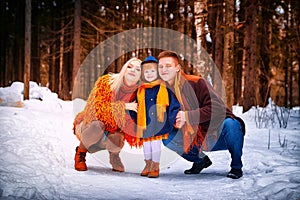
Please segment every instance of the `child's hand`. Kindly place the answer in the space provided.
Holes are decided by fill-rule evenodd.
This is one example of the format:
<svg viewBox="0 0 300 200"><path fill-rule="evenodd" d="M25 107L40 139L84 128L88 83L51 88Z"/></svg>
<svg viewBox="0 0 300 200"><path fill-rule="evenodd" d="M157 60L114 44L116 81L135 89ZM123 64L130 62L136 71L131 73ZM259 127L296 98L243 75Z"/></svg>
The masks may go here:
<svg viewBox="0 0 300 200"><path fill-rule="evenodd" d="M125 109L127 110L131 110L137 112L137 104L135 101L130 103L125 103Z"/></svg>

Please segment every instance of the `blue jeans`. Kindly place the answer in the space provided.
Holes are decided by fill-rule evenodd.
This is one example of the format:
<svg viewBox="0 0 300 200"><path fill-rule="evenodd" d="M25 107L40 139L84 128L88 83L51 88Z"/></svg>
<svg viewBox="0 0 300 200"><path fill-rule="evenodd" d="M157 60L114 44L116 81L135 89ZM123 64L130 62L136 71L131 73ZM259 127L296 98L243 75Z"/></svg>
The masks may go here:
<svg viewBox="0 0 300 200"><path fill-rule="evenodd" d="M241 169L243 165L242 164L242 159L241 161L244 138L242 130L240 123L236 120L231 118L226 118L223 123L219 130L221 133L215 145L211 150L212 151L225 150L229 150L232 159L230 167L236 169ZM168 148L174 151L185 159L192 162L201 162L205 154L201 151L200 153L196 146L192 147L188 153L184 153L183 148L183 142L182 137L181 130L173 130L169 135L168 139L163 140L163 144Z"/></svg>

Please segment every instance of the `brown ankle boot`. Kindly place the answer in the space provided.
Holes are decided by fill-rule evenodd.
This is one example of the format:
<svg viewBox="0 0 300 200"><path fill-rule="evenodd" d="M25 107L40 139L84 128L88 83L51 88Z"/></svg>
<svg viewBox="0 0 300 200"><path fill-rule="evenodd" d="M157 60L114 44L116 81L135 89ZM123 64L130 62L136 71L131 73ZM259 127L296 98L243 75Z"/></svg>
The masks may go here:
<svg viewBox="0 0 300 200"><path fill-rule="evenodd" d="M150 165L151 167L152 160L145 160L146 164L146 165L142 172L141 171L141 176L148 176L150 169Z"/></svg>
<svg viewBox="0 0 300 200"><path fill-rule="evenodd" d="M113 171L122 172L124 172L124 167L119 156L119 153L115 153L109 152L110 164L112 165L113 169Z"/></svg>
<svg viewBox="0 0 300 200"><path fill-rule="evenodd" d="M76 152L74 160L75 160L75 165L74 165L76 170L81 171L85 171L87 170L87 166L85 162L86 161L85 159L87 150L84 150L80 149L77 145L76 150Z"/></svg>
<svg viewBox="0 0 300 200"><path fill-rule="evenodd" d="M157 162L152 162L150 168L150 172L148 173L148 177L151 178L157 178L159 175L159 163Z"/></svg>

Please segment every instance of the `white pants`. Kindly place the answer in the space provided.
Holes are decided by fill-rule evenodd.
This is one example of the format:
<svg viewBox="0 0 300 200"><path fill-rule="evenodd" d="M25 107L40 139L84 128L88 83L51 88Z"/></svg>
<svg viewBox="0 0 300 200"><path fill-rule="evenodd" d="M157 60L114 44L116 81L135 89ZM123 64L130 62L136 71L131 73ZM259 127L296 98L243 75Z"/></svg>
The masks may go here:
<svg viewBox="0 0 300 200"><path fill-rule="evenodd" d="M152 160L154 162L160 162L161 152L161 140L153 140L155 141L151 141L145 142L143 144L143 148L145 160Z"/></svg>

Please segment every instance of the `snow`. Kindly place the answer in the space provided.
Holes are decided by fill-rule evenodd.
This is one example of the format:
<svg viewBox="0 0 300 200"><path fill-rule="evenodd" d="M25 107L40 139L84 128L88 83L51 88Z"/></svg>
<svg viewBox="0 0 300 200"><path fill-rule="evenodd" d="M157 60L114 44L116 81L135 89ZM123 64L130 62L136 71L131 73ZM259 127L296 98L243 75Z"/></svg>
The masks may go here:
<svg viewBox="0 0 300 200"><path fill-rule="evenodd" d="M234 112L245 120L247 132L245 138L243 159L244 165L244 176L237 180L227 178L226 174L230 169L230 156L227 151L207 152L214 164L197 175L183 175L184 170L191 167L190 163L164 147L162 153L160 178L150 179L139 175L144 166L142 149L132 149L126 144L121 153L121 158L125 166L125 173L112 172L108 159L108 151L103 151L87 155L87 163L89 170L84 172L79 172L74 169L74 154L78 141L72 132L72 124L75 114L84 107L85 101L78 99L71 101L63 101L58 99L57 95L46 88L40 87L35 83L31 83L30 100L22 101L23 83L15 82L10 87L0 88L0 181L0 199L202 199L206 200L217 199L292 199L296 200L300 198L300 123L299 108L292 110L287 129L273 128L257 129L254 120L255 111L253 109L243 114L240 106L234 106ZM282 141L285 136L286 145L281 147L279 141L279 134ZM270 133L270 148L268 149L269 131Z"/></svg>

